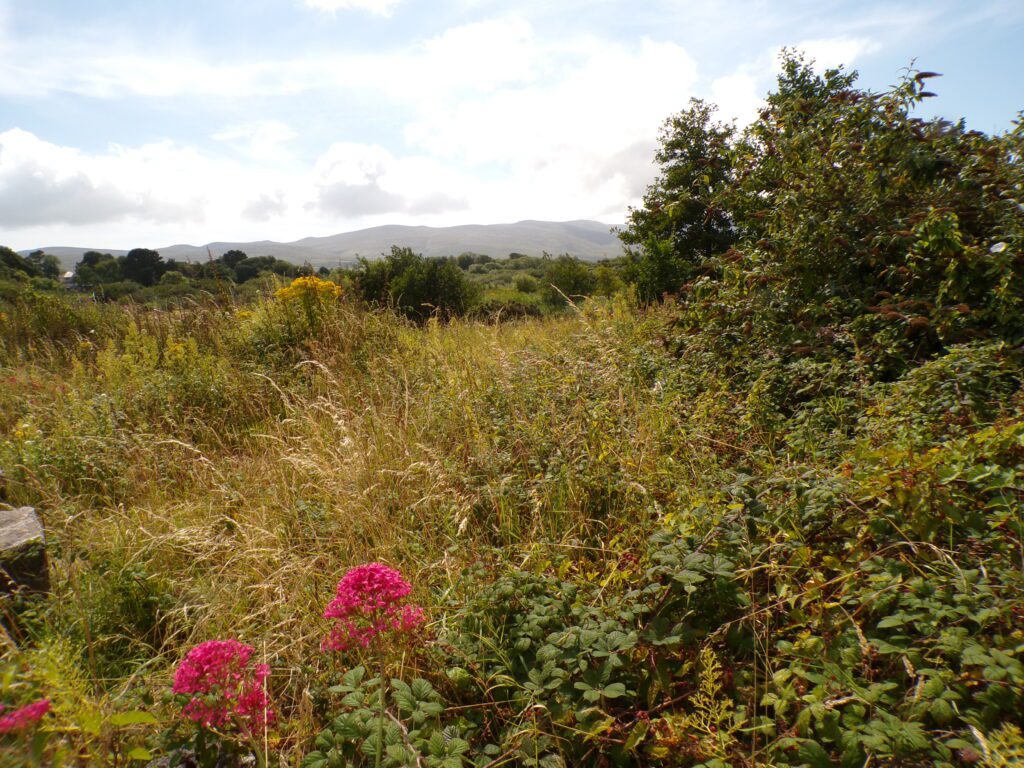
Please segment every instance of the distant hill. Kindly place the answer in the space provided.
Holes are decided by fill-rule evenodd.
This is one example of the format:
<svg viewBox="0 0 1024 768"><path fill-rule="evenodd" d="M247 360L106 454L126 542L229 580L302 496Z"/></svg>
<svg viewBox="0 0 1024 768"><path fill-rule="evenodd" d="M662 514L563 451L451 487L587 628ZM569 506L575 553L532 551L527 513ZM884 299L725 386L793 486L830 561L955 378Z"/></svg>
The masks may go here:
<svg viewBox="0 0 1024 768"><path fill-rule="evenodd" d="M156 248L164 258L182 261L204 261L211 255L215 258L232 249L242 250L250 256L269 255L295 263L309 263L315 266L335 266L352 263L359 257L374 258L389 251L393 245L406 246L427 256L455 255L468 251L500 258L514 252L532 255L569 253L582 259L592 261L621 255L621 245L608 225L593 221L580 220L565 222L527 221L505 224L440 227L387 225L323 237L310 237L287 243L268 241L240 242L215 242L200 246L180 244ZM112 249L62 246L41 248L46 252L58 256L69 269L90 249L121 256L127 251ZM26 249L24 255L37 249Z"/></svg>

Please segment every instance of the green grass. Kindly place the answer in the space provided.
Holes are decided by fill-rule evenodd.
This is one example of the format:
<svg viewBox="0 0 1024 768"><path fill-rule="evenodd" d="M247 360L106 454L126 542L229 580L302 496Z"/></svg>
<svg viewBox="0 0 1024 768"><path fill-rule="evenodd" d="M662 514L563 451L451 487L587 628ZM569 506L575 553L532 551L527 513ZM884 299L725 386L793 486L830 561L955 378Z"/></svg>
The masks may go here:
<svg viewBox="0 0 1024 768"><path fill-rule="evenodd" d="M394 564L413 579L423 602L447 588L480 547L525 545L538 540L600 547L606 540L640 541L665 511L683 507L676 471L693 460L675 446L682 404L655 386L656 369L668 363L649 335L662 321L619 306L545 320L493 325L459 321L417 328L388 314L370 314L346 304L328 320L333 328L287 349L270 347L266 333L280 331L271 304L237 311L210 305L167 311L72 303L78 325L29 338L35 310L31 304L13 306L0 376L0 402L4 402L0 458L9 479L9 503L36 505L47 524L54 575L54 598L28 632L33 640L63 635L99 697L108 695L133 675L157 696L183 649L201 640L230 635L265 648L284 687L284 707L299 706L300 675L325 629L320 613L344 569L375 558Z"/></svg>
<svg viewBox="0 0 1024 768"><path fill-rule="evenodd" d="M633 764L689 765L670 757L689 727L687 688L712 643L734 668L735 682L711 687L762 717L771 674L801 667L795 656L818 652L804 641L854 631L842 618L879 578L867 565L895 525L913 566L930 573L960 550L952 527L935 532L927 520L945 486L936 478L972 451L995 466L1010 467L1002 447L1020 416L1013 368L1001 369L1000 352L965 353L949 364L960 382L999 396L967 398L957 431L950 432L935 407L904 419L915 403L960 395L943 384L950 372L940 369L870 394L872 420L861 430L843 415L862 406L830 401L778 430L766 425L767 391L732 389L728 382L676 359L663 341L674 315L670 307L643 311L622 300L592 300L581 311L508 323L433 322L420 327L349 301L321 306L316 316L290 314L273 298L231 307L210 300L167 309L97 305L75 299L33 297L7 303L0 350L0 455L10 504L36 506L46 521L54 594L41 604L6 606L6 696L51 695L60 742L84 764L119 764L127 745L158 747L157 728L116 725L118 712L148 710L164 725L175 722L175 707L164 699L176 663L195 642L232 636L253 645L273 667L271 686L280 717L268 739L278 765L297 765L330 712L324 689L338 674L318 648L327 627L320 615L343 571L377 559L402 570L431 617L430 632L442 639L460 631L476 595L463 570L486 565L486 582L516 568L600 587L589 598L599 605L639 584L657 552L646 543L654 533L696 537L734 559L747 607L732 636L725 626L673 654L675 681L652 703L635 702L616 712L608 737L583 755L614 749L634 729L638 710L658 708L665 730L639 740ZM694 731L698 743L751 764L769 764L764 741L730 732L728 742ZM414 653L402 664L435 680L445 678L439 657ZM833 515L845 533L826 540L810 536ZM996 503L982 484L957 491L973 503ZM501 721L544 731L528 708ZM764 516L736 528L737 510L756 509ZM997 584L1009 605L1019 598L1019 583ZM838 575L848 594L815 592ZM745 525L755 532L740 550L728 550ZM450 692L466 707L485 706L471 694ZM920 549L948 550L931 562Z"/></svg>

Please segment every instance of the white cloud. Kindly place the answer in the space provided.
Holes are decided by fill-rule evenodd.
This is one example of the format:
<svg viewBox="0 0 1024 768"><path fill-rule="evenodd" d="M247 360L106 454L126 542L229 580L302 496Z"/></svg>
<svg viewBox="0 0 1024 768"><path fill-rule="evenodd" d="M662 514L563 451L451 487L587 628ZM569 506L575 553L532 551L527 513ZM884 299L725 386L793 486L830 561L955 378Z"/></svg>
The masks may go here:
<svg viewBox="0 0 1024 768"><path fill-rule="evenodd" d="M180 228L166 240L287 238L394 222L436 224L517 220L521 218L600 218L617 223L654 175L651 159L658 127L665 117L683 107L697 85L696 64L680 45L646 39L627 45L584 35L544 37L521 18L503 17L456 27L396 54L310 53L282 61L219 63L191 57L132 53L83 55L75 67L58 60L82 51L59 52L34 71L32 86L122 99L124 92L151 95L204 94L236 99L242 95L297 94L309 89L324 88L334 96L372 92L376 109L404 131L405 146L340 140L323 149L315 162L301 160L312 150L292 124L271 117L230 124L210 133L215 144L208 152L167 142L130 149L117 147L90 156L65 147L77 160L46 165L72 175L62 192L70 213L55 217L54 208L40 207L35 227L73 222L81 231L72 241L86 241L86 229L117 218L120 231L155 231L147 242ZM30 87L8 73L0 73L0 89ZM346 119L344 109L324 119ZM91 207L81 202L91 188Z"/></svg>
<svg viewBox="0 0 1024 768"><path fill-rule="evenodd" d="M522 18L506 17L467 24L449 29L440 35L429 39L407 54L417 64L409 70L417 89L462 91L468 89L489 91L508 83L533 81L543 73L546 63L557 50L545 51L537 42L533 28Z"/></svg>
<svg viewBox="0 0 1024 768"><path fill-rule="evenodd" d="M837 37L802 40L792 47L804 53L809 60L813 60L816 69L821 70L837 67L844 64L848 69L859 59L878 50L880 46L878 42L866 38L841 36ZM776 56L776 71L779 71L778 56ZM776 50L781 53L781 48Z"/></svg>
<svg viewBox="0 0 1024 768"><path fill-rule="evenodd" d="M115 221L131 216L159 223L194 220L202 217L204 202L197 196L185 195L175 198L163 194L143 183L147 175L190 164L189 151L177 149L169 144L148 145L132 150L114 148L104 157L91 157L73 149L48 143L23 130L12 129L0 134L0 224L14 228L53 223L80 224Z"/></svg>
<svg viewBox="0 0 1024 768"><path fill-rule="evenodd" d="M363 10L380 16L389 16L394 8L402 0L304 0L306 6L320 10L334 13L340 10Z"/></svg>
<svg viewBox="0 0 1024 768"><path fill-rule="evenodd" d="M287 204L283 193L279 190L271 194L261 194L256 198L248 202L242 210L243 218L255 222L265 222L282 215L287 211Z"/></svg>
<svg viewBox="0 0 1024 768"><path fill-rule="evenodd" d="M409 145L458 165L501 168L503 181L488 184L488 199L475 202L493 218L505 211L508 218L577 218L603 216L621 221L627 204L634 202L655 173L649 157L639 167L635 161L646 150L651 153L658 127L666 116L685 106L697 83L697 67L685 50L675 44L644 40L635 45L616 44L593 38L569 39L558 43L532 38L517 44L524 48L523 60L539 62L534 67L542 76L503 83L485 93L445 95L421 106L418 117L405 127Z"/></svg>
<svg viewBox="0 0 1024 768"><path fill-rule="evenodd" d="M333 145L318 159L314 169L315 184L318 189L316 207L328 214L354 218L390 214L433 214L466 208L466 201L454 193L465 181L439 164L423 158L397 159L382 146L340 142ZM452 192L442 191L446 185Z"/></svg>
<svg viewBox="0 0 1024 768"><path fill-rule="evenodd" d="M287 145L300 135L289 125L281 121L270 119L240 124L228 127L214 134L213 139L227 144L243 155L258 161L283 161L292 157Z"/></svg>
<svg viewBox="0 0 1024 768"><path fill-rule="evenodd" d="M141 52L129 46L116 55L86 43L64 46L19 73L0 64L0 91L66 91L118 100L136 96L214 97L244 106L246 98L258 99L264 118L230 123L208 133L215 142L207 151L166 142L130 149L117 147L49 168L81 171L85 180L72 178L63 193L77 213L77 226L114 217L125 224L117 230L155 232L145 242L260 238L287 239L385 223L442 224L515 220L597 218L617 224L656 174L652 161L658 126L699 91L698 70L693 58L678 44L650 39L619 43L585 34L543 35L522 17L506 16L456 27L394 53L306 52L280 60L213 60L188 53ZM312 89L325 96L317 120L336 126L338 140L325 148L312 145L296 117L274 118L272 99L285 94L291 100ZM714 82L711 95L732 115L750 112L755 78L740 71ZM386 146L350 137L351 103L372 103L371 121L398 128L402 140ZM79 199L90 184L95 205L89 209ZM72 241L89 240L83 229ZM145 222L168 224L146 229Z"/></svg>
<svg viewBox="0 0 1024 768"><path fill-rule="evenodd" d="M765 82L749 69L742 69L732 74L715 79L711 85L709 100L719 107L719 118L726 120L736 120L740 126L755 120L758 111L764 100Z"/></svg>
<svg viewBox="0 0 1024 768"><path fill-rule="evenodd" d="M330 146L314 163L284 166L246 156L235 160L204 153L195 148L165 141L131 148L114 145L93 154L47 142L24 130L14 129L0 133L0 223L8 245L20 248L76 242L105 247L159 246L182 241L201 243L215 240L296 239L313 234L328 234L383 222L396 215L430 218L467 207L465 192L473 183L454 170L430 158L414 156L399 158L380 146L341 142ZM266 132L260 128L223 131L225 141L237 136L243 141ZM111 242L110 232L116 232L118 242Z"/></svg>

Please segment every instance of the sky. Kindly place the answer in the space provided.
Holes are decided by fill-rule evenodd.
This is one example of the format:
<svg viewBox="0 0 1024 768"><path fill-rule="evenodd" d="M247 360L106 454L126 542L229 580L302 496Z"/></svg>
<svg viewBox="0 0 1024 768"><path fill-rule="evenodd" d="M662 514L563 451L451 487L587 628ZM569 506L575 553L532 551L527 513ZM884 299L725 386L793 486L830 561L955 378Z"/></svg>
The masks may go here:
<svg viewBox="0 0 1024 768"><path fill-rule="evenodd" d="M800 48L821 67L843 65L860 73L860 86L884 91L910 66L944 74L928 84L940 97L927 101L927 110L992 134L1010 129L1024 101L1024 0L518 0L0 0L0 243L19 249L63 245L122 248L321 236L382 224L454 224L586 219L620 224L656 174L653 157L660 123L697 96L717 103L723 119L749 122L774 81L782 47Z"/></svg>

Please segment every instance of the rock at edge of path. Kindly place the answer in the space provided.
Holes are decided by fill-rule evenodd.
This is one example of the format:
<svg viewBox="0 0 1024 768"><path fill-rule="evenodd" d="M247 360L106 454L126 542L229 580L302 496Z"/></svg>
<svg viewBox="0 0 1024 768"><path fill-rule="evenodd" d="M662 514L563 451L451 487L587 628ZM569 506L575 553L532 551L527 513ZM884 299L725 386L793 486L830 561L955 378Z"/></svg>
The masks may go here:
<svg viewBox="0 0 1024 768"><path fill-rule="evenodd" d="M0 510L0 593L10 593L18 589L30 592L47 592L50 586L43 527L34 509L29 506L10 510Z"/></svg>

